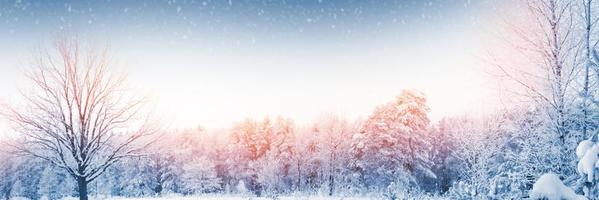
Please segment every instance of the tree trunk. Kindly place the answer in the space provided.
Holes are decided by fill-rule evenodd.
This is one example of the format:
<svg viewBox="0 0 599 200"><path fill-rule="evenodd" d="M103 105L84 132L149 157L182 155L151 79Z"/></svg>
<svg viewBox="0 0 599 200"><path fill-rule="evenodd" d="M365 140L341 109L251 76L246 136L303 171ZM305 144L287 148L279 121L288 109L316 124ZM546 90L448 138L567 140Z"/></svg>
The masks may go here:
<svg viewBox="0 0 599 200"><path fill-rule="evenodd" d="M586 56L584 80L583 95L583 132L583 136L585 139L588 138L587 134L588 130L587 126L588 120L588 109L589 105L587 103L589 96L589 68L591 63L592 55L591 57L590 37L592 25L591 20L591 0L587 0L584 2L585 22L585 38Z"/></svg>
<svg viewBox="0 0 599 200"><path fill-rule="evenodd" d="M335 157L334 150L333 150L330 155L329 162L329 196L332 196L334 193L334 186L335 188L334 181L334 175L335 171L336 171L333 163L334 163L336 158Z"/></svg>
<svg viewBox="0 0 599 200"><path fill-rule="evenodd" d="M330 174L329 177L329 196L332 196L334 193L334 186L335 188L334 182L334 178L333 174Z"/></svg>
<svg viewBox="0 0 599 200"><path fill-rule="evenodd" d="M158 184L154 187L154 192L159 196L160 196L163 189L163 182L164 182L162 178L162 175L160 174L158 175L157 175L156 179Z"/></svg>
<svg viewBox="0 0 599 200"><path fill-rule="evenodd" d="M160 196L163 189L162 184L158 184L154 189L155 195L156 193L159 197Z"/></svg>
<svg viewBox="0 0 599 200"><path fill-rule="evenodd" d="M301 166L299 160L297 163L297 174L298 172L297 181L297 190L300 191L301 191Z"/></svg>
<svg viewBox="0 0 599 200"><path fill-rule="evenodd" d="M78 188L79 200L88 200L88 195L87 184L88 184L85 177L78 177L77 180L78 184Z"/></svg>

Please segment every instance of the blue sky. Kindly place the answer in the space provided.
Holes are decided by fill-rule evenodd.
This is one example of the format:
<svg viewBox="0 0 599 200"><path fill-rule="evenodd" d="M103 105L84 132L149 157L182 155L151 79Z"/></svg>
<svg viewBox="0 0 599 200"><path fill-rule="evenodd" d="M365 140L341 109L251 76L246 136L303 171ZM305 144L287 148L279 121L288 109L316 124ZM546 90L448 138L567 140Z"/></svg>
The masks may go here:
<svg viewBox="0 0 599 200"><path fill-rule="evenodd" d="M481 72L480 66L488 31L494 28L492 15L496 2L458 0L414 1L335 1L319 0L277 1L273 0L253 1L226 0L218 1L23 1L0 0L0 86L1 100L12 101L16 88L26 83L20 81L21 69L26 68L34 47L48 45L58 33L67 31L93 43L109 43L115 68L130 73L130 84L154 97L158 112L168 117L173 127L182 128L200 125L211 128L224 127L247 117L259 118L280 115L293 118L300 122L307 122L325 113L334 113L351 118L367 116L374 107L389 101L404 88L420 89L429 96L433 118L485 109L489 100L489 84Z"/></svg>

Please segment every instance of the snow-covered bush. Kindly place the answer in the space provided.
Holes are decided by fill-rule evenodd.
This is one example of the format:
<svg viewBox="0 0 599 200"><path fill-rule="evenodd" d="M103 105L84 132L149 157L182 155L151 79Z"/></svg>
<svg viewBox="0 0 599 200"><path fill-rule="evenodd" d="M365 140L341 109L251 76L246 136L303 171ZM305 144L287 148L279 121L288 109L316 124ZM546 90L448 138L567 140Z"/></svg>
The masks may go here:
<svg viewBox="0 0 599 200"><path fill-rule="evenodd" d="M599 193L599 188L597 188L597 182L599 182L599 143L595 142L596 139L589 140L585 140L581 141L576 149L576 154L579 160L577 166L577 170L580 176L579 183L583 189L583 191L587 197L596 197Z"/></svg>
<svg viewBox="0 0 599 200"><path fill-rule="evenodd" d="M587 200L583 195L578 195L570 188L564 185L557 175L552 173L548 173L543 175L537 180L533 186L533 188L530 193L530 197L533 199L559 200Z"/></svg>
<svg viewBox="0 0 599 200"><path fill-rule="evenodd" d="M584 140L577 146L576 153L579 159L580 159L578 163L577 169L580 175L586 176L587 182L592 182L596 179L595 174L599 167L599 144L596 144L589 140Z"/></svg>

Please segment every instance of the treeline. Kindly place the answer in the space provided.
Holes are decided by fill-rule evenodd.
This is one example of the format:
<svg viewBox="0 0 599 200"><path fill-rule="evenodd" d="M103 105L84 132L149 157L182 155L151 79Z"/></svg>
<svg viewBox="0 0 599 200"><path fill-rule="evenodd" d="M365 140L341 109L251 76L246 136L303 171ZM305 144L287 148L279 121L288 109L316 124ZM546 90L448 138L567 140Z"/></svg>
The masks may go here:
<svg viewBox="0 0 599 200"><path fill-rule="evenodd" d="M413 197L422 195L455 198L464 198L482 195L500 199L526 197L538 175L553 170L560 154L555 146L556 139L545 133L551 126L539 109L526 107L479 119L463 117L448 118L432 123L427 116L429 110L424 96L419 92L406 90L391 102L378 106L366 120L349 121L333 115L327 116L310 125L297 125L290 119L280 117L257 120L247 119L226 130L208 132L200 128L166 133L141 155L118 162L87 187L91 196L116 196L139 197L169 194L194 195L210 193L267 196L302 194L345 196L365 195L391 199ZM76 182L62 170L42 160L3 155L1 168L0 191L4 198L17 197L58 199L67 196L77 196Z"/></svg>

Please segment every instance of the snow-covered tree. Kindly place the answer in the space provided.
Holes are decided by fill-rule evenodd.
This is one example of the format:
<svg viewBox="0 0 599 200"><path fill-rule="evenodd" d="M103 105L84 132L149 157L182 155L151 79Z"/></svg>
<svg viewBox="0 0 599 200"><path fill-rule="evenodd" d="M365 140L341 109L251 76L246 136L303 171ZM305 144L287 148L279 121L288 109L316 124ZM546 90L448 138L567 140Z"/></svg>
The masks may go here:
<svg viewBox="0 0 599 200"><path fill-rule="evenodd" d="M27 187L24 182L19 179L17 179L12 186L11 191L11 199L20 197L22 198L26 198L27 194Z"/></svg>
<svg viewBox="0 0 599 200"><path fill-rule="evenodd" d="M0 163L2 163L0 166L0 176L4 178L0 178L0 197L4 199L9 199L11 196L13 185L14 185L16 180L15 177L17 170L16 161L17 163L17 158L6 153L7 152L0 151Z"/></svg>
<svg viewBox="0 0 599 200"><path fill-rule="evenodd" d="M257 181L257 170L254 165L254 162L264 155L266 147L261 146L263 139L259 131L259 123L249 119L248 119L243 122L236 124L232 131L231 140L229 147L231 157L227 161L231 174L235 177L230 181L236 183L240 180L244 180L248 189L256 193L259 188Z"/></svg>
<svg viewBox="0 0 599 200"><path fill-rule="evenodd" d="M42 199L53 200L60 199L64 197L70 197L74 192L76 187L71 179L67 174L61 173L62 171L57 169L52 166L46 166L42 172L39 184L38 193Z"/></svg>
<svg viewBox="0 0 599 200"><path fill-rule="evenodd" d="M338 192L338 188L344 188L344 181L345 177L343 176L345 171L343 168L344 164L349 163L350 155L350 150L351 140L346 139L351 137L354 131L347 120L346 120L334 115L329 115L317 123L318 135L322 147L319 156L323 158L324 166L324 172L327 191L328 195L331 196Z"/></svg>
<svg viewBox="0 0 599 200"><path fill-rule="evenodd" d="M270 147L263 158L261 158L258 162L261 166L258 173L259 182L264 186L264 190L269 193L280 193L289 191L293 182L291 169L293 164L292 155L293 157L294 123L289 119L285 119L281 117L278 117L272 127L270 140L271 142Z"/></svg>
<svg viewBox="0 0 599 200"><path fill-rule="evenodd" d="M184 187L187 194L207 193L211 192L215 192L221 189L221 180L217 176L216 172L215 167L212 161L211 161L206 158L202 157L187 162L183 167L182 179L184 182Z"/></svg>
<svg viewBox="0 0 599 200"><path fill-rule="evenodd" d="M420 174L425 174L430 176L434 176L430 170L430 161L427 155L427 151L430 146L426 132L430 121L427 115L429 109L426 103L426 97L418 91L404 90L395 100L384 105L376 108L372 115L365 121L359 136L354 136L355 142L353 151L358 153L356 156L359 161L358 168L363 175L366 182L367 187L384 188L393 183L398 186L404 187L403 190L408 190L417 185L416 177Z"/></svg>
<svg viewBox="0 0 599 200"><path fill-rule="evenodd" d="M292 168L291 166L293 180L293 184L295 191L301 192L306 190L308 186L308 178L311 166L317 158L318 146L318 138L316 132L316 128L312 127L305 127L295 132L294 137L293 144L292 142L293 147L291 152L291 156L293 163Z"/></svg>
<svg viewBox="0 0 599 200"><path fill-rule="evenodd" d="M460 137L458 130L453 127L459 125L460 121L447 118L444 118L437 123L430 131L430 142L431 144L430 157L433 164L431 171L432 170L436 176L436 179L431 179L425 182L426 185L422 185L422 187L428 190L443 193L447 191L456 180L458 180L460 171L462 171L464 167L463 163L461 163L458 156L457 137Z"/></svg>
<svg viewBox="0 0 599 200"><path fill-rule="evenodd" d="M156 195L159 195L169 187L172 182L175 175L174 172L175 157L167 152L168 153L161 152L157 152L150 155L145 160L147 163L144 169L144 173L146 178L147 184L152 190Z"/></svg>
<svg viewBox="0 0 599 200"><path fill-rule="evenodd" d="M143 111L143 101L139 100L129 93L125 93L124 77L115 76L108 70L109 64L106 50L89 49L89 51L81 51L84 47L73 37L64 37L56 41L55 51L41 52L34 61L32 67L27 75L32 85L32 91L22 92L25 104L22 108L17 106L7 108L2 112L12 124L16 132L21 133L22 139L15 146L18 152L44 160L64 170L78 182L80 200L87 200L88 192L88 184L96 179L105 172L107 168L124 158L136 154L151 142L146 138L154 132L153 127L146 123L147 116L140 115Z"/></svg>

